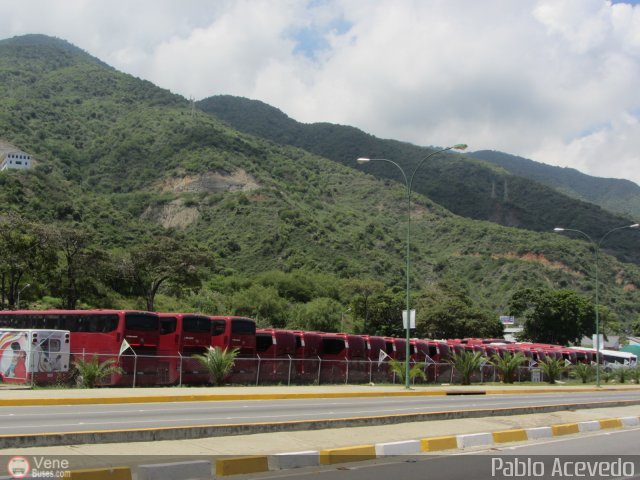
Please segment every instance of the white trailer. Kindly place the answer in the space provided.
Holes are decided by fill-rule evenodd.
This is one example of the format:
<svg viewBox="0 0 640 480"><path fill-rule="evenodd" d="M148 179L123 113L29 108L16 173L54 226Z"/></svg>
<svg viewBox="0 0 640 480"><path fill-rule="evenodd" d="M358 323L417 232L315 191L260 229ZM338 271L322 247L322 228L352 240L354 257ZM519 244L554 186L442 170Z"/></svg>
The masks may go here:
<svg viewBox="0 0 640 480"><path fill-rule="evenodd" d="M23 329L0 328L0 380L9 383L48 383L52 382L68 373L70 364L70 334L69 330Z"/></svg>

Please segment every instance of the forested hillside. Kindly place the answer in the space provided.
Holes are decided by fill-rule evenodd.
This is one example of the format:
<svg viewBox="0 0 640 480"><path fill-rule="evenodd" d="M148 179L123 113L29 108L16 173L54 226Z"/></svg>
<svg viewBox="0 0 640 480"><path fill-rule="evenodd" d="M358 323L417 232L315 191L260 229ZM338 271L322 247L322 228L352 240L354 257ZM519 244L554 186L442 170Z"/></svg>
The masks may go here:
<svg viewBox="0 0 640 480"><path fill-rule="evenodd" d="M350 160L362 154L362 146L342 132L358 132L348 127L322 126L331 135L321 135L317 141L327 151L322 154L242 133L212 115L191 108L189 100L115 70L64 41L36 35L0 41L0 139L34 156L36 167L27 171L7 170L0 173L0 272L2 276L2 306L14 308L20 291L22 307L129 307L251 315L261 324L335 330L345 318L345 329L363 329L363 311L368 311L368 332L392 333L398 326L404 295L406 203L404 187L389 179L379 179L331 160L342 150ZM454 300L498 318L517 289L540 285L573 288L591 298L593 254L588 245L549 232L540 233L460 217L418 193L412 208L412 292L418 307L418 322L425 322L425 311L433 302ZM611 329L639 316L640 268L605 254L601 260L601 298L611 311ZM443 171L465 191L476 191L481 175L517 182L504 172L455 155L429 166L427 172ZM425 153L422 149L397 142L380 143L375 138L358 133L371 141L370 155L394 156L399 151ZM611 244L622 259L626 242L637 241L637 232L623 232ZM561 213L567 219L599 215L599 211L583 207ZM559 209L577 204L547 201L545 215L555 218ZM617 224L616 217L596 217L607 225ZM503 204L509 212L519 211L508 200ZM463 198L471 209L474 198ZM461 195L452 190L442 197Z"/></svg>
<svg viewBox="0 0 640 480"><path fill-rule="evenodd" d="M551 187L569 196L596 204L610 211L632 218L640 219L640 186L628 180L593 177L582 173L575 169L551 166L520 157L496 151L478 151L469 154L470 156L490 162L501 167L515 175L525 177Z"/></svg>
<svg viewBox="0 0 640 480"><path fill-rule="evenodd" d="M613 228L633 222L631 218L603 210L600 206L578 199L563 194L541 182L533 181L525 175L514 175L505 168L468 156L449 153L432 158L418 170L414 184L414 190L426 195L456 214L478 220L486 220L503 225L544 232L559 226L586 231L596 238ZM239 130L269 139L278 143L296 146L351 167L356 167L355 159L362 156L392 159L409 170L433 150L401 142L376 138L352 127L324 123L304 124L297 122L278 110L261 102L242 98L222 95L208 98L198 102L200 108L217 116ZM624 235L609 239L606 246L621 259L640 262L637 246ZM400 180L400 172L386 164L378 162L361 168L380 177Z"/></svg>

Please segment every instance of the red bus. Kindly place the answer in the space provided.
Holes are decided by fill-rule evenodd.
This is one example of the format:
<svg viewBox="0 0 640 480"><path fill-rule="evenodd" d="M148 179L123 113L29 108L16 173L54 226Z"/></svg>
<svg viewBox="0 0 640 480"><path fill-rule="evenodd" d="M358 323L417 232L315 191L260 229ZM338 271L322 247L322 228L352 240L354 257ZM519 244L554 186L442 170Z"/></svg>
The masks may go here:
<svg viewBox="0 0 640 480"><path fill-rule="evenodd" d="M296 342L295 359L297 380L311 381L315 381L318 377L320 362L320 354L322 341L320 332L293 331Z"/></svg>
<svg viewBox="0 0 640 480"><path fill-rule="evenodd" d="M101 362L112 358L123 371L123 374L115 374L104 380L103 384L127 386L144 385L155 385L158 377L157 360L160 332L158 314L140 311L106 310L49 310L39 311L19 310L17 311L0 311L0 326L15 328L66 330L70 331L70 348L72 360L82 359L88 361L96 354Z"/></svg>
<svg viewBox="0 0 640 480"><path fill-rule="evenodd" d="M199 360L193 358L194 354L204 354L210 346L212 325L208 316L195 314L167 313L160 313L159 366L159 375L158 384L204 384L210 382L209 373Z"/></svg>
<svg viewBox="0 0 640 480"><path fill-rule="evenodd" d="M293 364L292 359L296 354L296 337L293 331L269 328L271 329L256 329L256 355L259 360L258 364L259 368L258 374L259 380L278 381L289 381L291 377Z"/></svg>
<svg viewBox="0 0 640 480"><path fill-rule="evenodd" d="M364 382L368 377L369 363L367 356L365 339L358 335L339 333L321 333L322 343L321 353L322 363L321 380L326 383L359 382Z"/></svg>
<svg viewBox="0 0 640 480"><path fill-rule="evenodd" d="M406 359L406 339L402 338L390 337L384 337L386 344L386 353L393 359L404 362Z"/></svg>
<svg viewBox="0 0 640 480"><path fill-rule="evenodd" d="M239 348L239 357L255 357L256 351L256 325L255 320L249 318L233 316L210 316L211 326L211 340L210 345L214 347L218 346L223 349Z"/></svg>

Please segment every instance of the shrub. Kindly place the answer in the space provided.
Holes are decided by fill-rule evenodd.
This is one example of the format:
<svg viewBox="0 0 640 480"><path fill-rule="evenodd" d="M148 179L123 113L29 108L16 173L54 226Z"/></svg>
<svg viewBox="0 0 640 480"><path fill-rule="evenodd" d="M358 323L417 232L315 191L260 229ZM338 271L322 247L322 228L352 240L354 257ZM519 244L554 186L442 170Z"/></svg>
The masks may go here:
<svg viewBox="0 0 640 480"><path fill-rule="evenodd" d="M481 352L475 352L465 351L461 353L453 353L450 358L449 362L461 376L461 383L464 385L471 385L471 377L474 371L478 369L483 360Z"/></svg>
<svg viewBox="0 0 640 480"><path fill-rule="evenodd" d="M575 378L579 379L585 384L592 380L595 374L596 370L592 365L584 363L579 363L572 366L570 370L570 375Z"/></svg>
<svg viewBox="0 0 640 480"><path fill-rule="evenodd" d="M100 362L97 355L94 355L90 361L79 359L74 362L74 366L78 374L78 379L77 384L79 388L94 388L99 381L113 374L119 373L123 373L123 370L119 367L115 365L115 359L108 359L102 362Z"/></svg>
<svg viewBox="0 0 640 480"><path fill-rule="evenodd" d="M564 360L547 357L539 364L544 374L546 375L548 383L555 384L557 379L567 370L567 368L564 363Z"/></svg>
<svg viewBox="0 0 640 480"><path fill-rule="evenodd" d="M398 377L400 383L404 383L406 374L406 362L402 362L395 359L390 359L389 365L391 372L395 374L396 377ZM409 380L414 380L417 376L424 380L428 379L424 370L426 363L424 362L417 362L410 366L409 375Z"/></svg>
<svg viewBox="0 0 640 480"><path fill-rule="evenodd" d="M522 352L516 352L512 354L511 352L505 352L504 357L496 354L491 359L490 363L495 366L501 374L504 383L513 383L515 378L515 374L520 366L527 360L525 356Z"/></svg>
<svg viewBox="0 0 640 480"><path fill-rule="evenodd" d="M209 347L206 353L194 355L193 357L199 360L202 364L209 372L214 381L217 386L223 385L225 377L230 373L234 366L236 357L239 353L239 349L235 348L229 350L225 348L224 350L217 346L214 348Z"/></svg>

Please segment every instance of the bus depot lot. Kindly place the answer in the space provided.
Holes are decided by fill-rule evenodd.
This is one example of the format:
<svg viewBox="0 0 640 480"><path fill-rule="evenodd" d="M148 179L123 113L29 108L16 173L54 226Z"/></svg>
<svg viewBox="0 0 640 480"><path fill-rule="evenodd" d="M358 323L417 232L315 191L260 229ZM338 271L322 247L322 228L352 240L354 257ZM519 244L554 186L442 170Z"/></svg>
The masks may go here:
<svg viewBox="0 0 640 480"><path fill-rule="evenodd" d="M0 450L0 456L38 456L56 459L67 459L73 469L160 464L208 460L215 467L218 461L231 457L266 456L283 453L314 452L345 448L348 453L353 447L416 441L428 438L467 435L470 442L487 440L487 434L521 429L540 428L588 422L591 426L583 429L595 428L594 421L640 417L640 405L582 410L569 410L547 413L404 423L380 426L337 428L309 431L297 431L194 439L128 443L90 444L44 447L29 447L7 448ZM287 398L305 396L313 398L333 398L341 396L444 395L451 392L468 393L472 391L497 394L518 392L524 394L586 390L579 387L458 387L442 386L406 391L398 386L326 386L322 387L272 387L180 389L134 389L58 390L0 390L0 399L5 402L22 402L30 400L42 405L48 400L67 404L77 402L109 403L128 402L133 398L140 400L163 401L176 397L183 401L202 400L203 395L226 400L238 396L253 398ZM599 390L637 390L636 386L605 387ZM567 432L582 431L579 427L567 427ZM366 456L358 450L355 457ZM465 448L474 448L471 444L465 443ZM522 439L516 435L514 440ZM364 452L370 454L370 448Z"/></svg>

